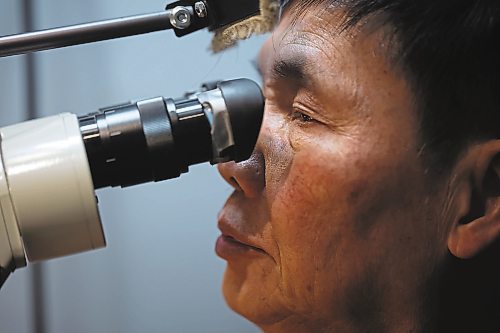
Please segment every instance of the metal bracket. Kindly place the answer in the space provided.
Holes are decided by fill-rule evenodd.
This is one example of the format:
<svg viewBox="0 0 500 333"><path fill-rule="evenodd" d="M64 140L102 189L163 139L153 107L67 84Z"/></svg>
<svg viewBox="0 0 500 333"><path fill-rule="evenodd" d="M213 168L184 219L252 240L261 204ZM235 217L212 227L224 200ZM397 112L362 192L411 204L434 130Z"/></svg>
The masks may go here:
<svg viewBox="0 0 500 333"><path fill-rule="evenodd" d="M210 123L212 128L211 133L212 138L213 156L211 163L215 164L229 161L230 157L224 155L227 151L227 150L235 146L235 145L230 118L224 98L220 89L211 90L197 94L198 101L204 106L206 116Z"/></svg>

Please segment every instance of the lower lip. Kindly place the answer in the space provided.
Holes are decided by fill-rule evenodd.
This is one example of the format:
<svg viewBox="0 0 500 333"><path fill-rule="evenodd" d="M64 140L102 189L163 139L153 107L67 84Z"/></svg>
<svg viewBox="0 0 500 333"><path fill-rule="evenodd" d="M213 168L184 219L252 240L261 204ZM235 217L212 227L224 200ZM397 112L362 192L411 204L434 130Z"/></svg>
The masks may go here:
<svg viewBox="0 0 500 333"><path fill-rule="evenodd" d="M255 255L256 254L261 254L261 250L258 250L252 247L239 242L228 236L220 235L216 242L215 250L218 256L225 259L229 259L236 256L246 255L251 254Z"/></svg>

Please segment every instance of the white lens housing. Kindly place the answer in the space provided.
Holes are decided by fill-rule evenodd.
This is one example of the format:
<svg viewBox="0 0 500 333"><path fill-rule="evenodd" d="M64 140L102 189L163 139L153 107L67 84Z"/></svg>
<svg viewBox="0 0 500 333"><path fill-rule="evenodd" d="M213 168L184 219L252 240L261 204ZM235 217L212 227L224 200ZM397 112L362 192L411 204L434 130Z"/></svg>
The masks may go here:
<svg viewBox="0 0 500 333"><path fill-rule="evenodd" d="M105 241L99 214L91 175L77 117L71 114L62 114L56 116L29 121L0 129L1 141L1 156L3 167L0 167L0 196L1 210L15 262L21 263L19 244L23 245L27 257L30 262L44 260L104 247Z"/></svg>

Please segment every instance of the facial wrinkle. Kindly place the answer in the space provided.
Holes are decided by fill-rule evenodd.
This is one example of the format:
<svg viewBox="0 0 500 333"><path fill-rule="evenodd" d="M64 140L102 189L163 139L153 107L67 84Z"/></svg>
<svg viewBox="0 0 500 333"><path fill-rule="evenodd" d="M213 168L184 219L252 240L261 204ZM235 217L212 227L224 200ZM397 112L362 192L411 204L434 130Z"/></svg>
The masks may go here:
<svg viewBox="0 0 500 333"><path fill-rule="evenodd" d="M310 91L317 103L325 117L338 118L342 114L348 115L348 111L352 112L356 110L356 120L367 119L369 112L369 107L367 104L365 95L361 87L359 75L351 75L347 76L346 72L359 71L355 66L359 66L355 60L348 64L337 61L337 59L340 55L340 51L336 54L327 54L322 50L312 45L306 45L295 39L286 43L280 51L277 57L287 62L289 58L300 57L305 59L306 63L307 77L314 78L304 81L302 85L306 91ZM312 59L319 59L320 59L313 62Z"/></svg>
<svg viewBox="0 0 500 333"><path fill-rule="evenodd" d="M287 151L290 150L284 140L278 140L271 143L270 146L273 150L269 155L266 164L274 166L275 171L267 174L267 176L270 182L279 183L283 183L288 176L293 158L293 153ZM270 213L269 217L272 222L276 218L271 213L273 210L277 193L268 193L267 200ZM275 243L279 253L280 264L283 261L282 250L277 242ZM280 273L282 276L281 264L280 266ZM276 188L282 188L279 184ZM277 239L277 237L273 237L273 239Z"/></svg>

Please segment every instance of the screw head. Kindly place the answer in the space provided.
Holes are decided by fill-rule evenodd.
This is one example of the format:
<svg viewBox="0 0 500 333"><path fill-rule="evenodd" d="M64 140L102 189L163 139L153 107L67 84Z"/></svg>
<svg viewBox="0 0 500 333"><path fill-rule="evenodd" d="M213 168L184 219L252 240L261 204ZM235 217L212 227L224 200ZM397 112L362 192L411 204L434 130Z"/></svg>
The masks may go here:
<svg viewBox="0 0 500 333"><path fill-rule="evenodd" d="M195 3L194 8L196 13L199 18L203 18L207 16L207 9L205 4L203 1L199 1Z"/></svg>
<svg viewBox="0 0 500 333"><path fill-rule="evenodd" d="M191 14L188 8L180 6L173 8L171 18L170 20L173 27L180 29L184 29L188 28L191 24Z"/></svg>

